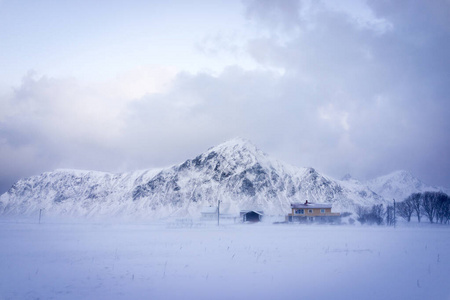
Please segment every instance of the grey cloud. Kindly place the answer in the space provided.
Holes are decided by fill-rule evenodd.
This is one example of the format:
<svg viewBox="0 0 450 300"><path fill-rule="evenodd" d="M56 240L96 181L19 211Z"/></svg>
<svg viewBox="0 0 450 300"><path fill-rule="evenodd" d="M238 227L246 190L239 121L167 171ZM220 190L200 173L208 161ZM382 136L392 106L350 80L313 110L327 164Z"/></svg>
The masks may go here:
<svg viewBox="0 0 450 300"><path fill-rule="evenodd" d="M172 90L164 95L152 95L139 100L130 107L126 131L130 140L141 139L141 143L150 149L154 160L157 156L160 162L170 163L176 162L186 158L187 153L194 155L215 144L238 135L247 137L256 136L258 132L266 134L270 133L270 108L277 109L277 98L273 96L277 82L276 76L266 72L247 72L237 67L230 67L217 77L205 74L192 75L183 73L175 82ZM174 148L186 150L172 152Z"/></svg>
<svg viewBox="0 0 450 300"><path fill-rule="evenodd" d="M272 28L290 31L296 27L301 20L300 16L301 8L301 2L296 0L277 1L263 0L247 0L243 1L246 7L245 13L247 18L256 20L273 29Z"/></svg>
<svg viewBox="0 0 450 300"><path fill-rule="evenodd" d="M441 154L449 150L449 122L445 116L450 107L447 100L450 84L448 75L450 43L449 33L448 2L399 3L395 1L374 1L370 3L377 17L384 19L393 26L381 33L369 27L357 26L349 14L328 9L324 4L315 6L307 21L292 16L296 14L273 1L269 6L265 1L253 1L248 6L248 14L258 26L263 26L273 33L248 41L249 52L262 64L283 68L296 80L299 90L308 91L309 97L300 101L312 102L309 113L314 113L322 106L332 106L338 114L348 114L347 121L350 129L339 131L313 128L314 136L319 135L319 140L312 145L317 156L310 158L312 162L335 174L347 168L363 177L378 175L396 168L407 168L429 181L448 185L449 178L438 175L449 171L449 160ZM275 11L287 10L277 14L278 18L270 18L270 25L266 20L275 6ZM295 31L285 29L284 36L280 36L280 29L289 25L300 29ZM293 94L287 101L298 101ZM306 128L324 125L318 122ZM312 149L303 148L308 154ZM325 147L331 147L332 151L327 151ZM303 7L299 4L291 6Z"/></svg>
<svg viewBox="0 0 450 300"><path fill-rule="evenodd" d="M2 96L1 104L6 110L0 119L0 144L1 184L3 189L19 178L60 167L95 168L110 168L115 157L111 131L117 131L116 126L108 121L103 114L104 106L96 107L96 92L87 87L83 87L73 79L55 79L27 74L20 86L15 88L12 93ZM104 115L110 113L105 110Z"/></svg>

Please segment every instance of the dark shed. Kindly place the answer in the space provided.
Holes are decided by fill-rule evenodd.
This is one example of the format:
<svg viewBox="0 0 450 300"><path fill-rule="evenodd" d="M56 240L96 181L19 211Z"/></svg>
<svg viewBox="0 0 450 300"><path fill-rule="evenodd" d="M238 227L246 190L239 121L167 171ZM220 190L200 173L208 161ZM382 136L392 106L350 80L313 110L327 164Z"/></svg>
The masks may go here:
<svg viewBox="0 0 450 300"><path fill-rule="evenodd" d="M243 222L259 222L262 220L263 212L263 211L248 210L244 210L240 212L240 217L241 217Z"/></svg>

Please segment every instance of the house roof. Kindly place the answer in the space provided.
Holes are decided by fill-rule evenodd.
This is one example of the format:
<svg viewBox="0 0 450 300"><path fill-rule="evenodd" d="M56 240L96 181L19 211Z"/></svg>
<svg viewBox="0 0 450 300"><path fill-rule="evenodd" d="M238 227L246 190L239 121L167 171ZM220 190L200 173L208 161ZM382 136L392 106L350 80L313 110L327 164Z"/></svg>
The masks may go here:
<svg viewBox="0 0 450 300"><path fill-rule="evenodd" d="M263 211L249 210L241 210L240 213L241 215L246 214L250 212L252 212L256 213L260 215L264 215L264 212Z"/></svg>
<svg viewBox="0 0 450 300"><path fill-rule="evenodd" d="M233 210L233 207L229 204L231 203L221 203L220 206L220 214L222 215L229 214L227 215L237 214L237 211ZM206 207L202 207L201 212L203 214L217 214L217 211L218 207L216 206L204 206Z"/></svg>
<svg viewBox="0 0 450 300"><path fill-rule="evenodd" d="M307 204L303 203L291 203L291 208L298 209L318 208L332 208L332 204L320 204L312 203L308 202Z"/></svg>
<svg viewBox="0 0 450 300"><path fill-rule="evenodd" d="M217 207L211 206L209 207L203 207L201 211L202 214L206 214L211 213L211 214L213 213L217 213Z"/></svg>

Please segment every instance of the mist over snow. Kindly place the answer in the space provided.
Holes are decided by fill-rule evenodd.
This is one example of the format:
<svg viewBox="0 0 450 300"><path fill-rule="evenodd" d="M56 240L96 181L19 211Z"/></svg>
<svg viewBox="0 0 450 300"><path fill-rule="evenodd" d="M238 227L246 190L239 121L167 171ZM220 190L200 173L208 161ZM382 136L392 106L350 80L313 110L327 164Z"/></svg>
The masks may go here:
<svg viewBox="0 0 450 300"><path fill-rule="evenodd" d="M385 227L281 225L261 224L246 225L238 224L209 225L192 223L129 224L95 223L3 222L0 227L0 294L5 299L245 299L253 297L261 299L300 298L321 299L449 299L448 271L450 267L448 226L433 226L390 228Z"/></svg>
<svg viewBox="0 0 450 300"><path fill-rule="evenodd" d="M89 1L23 4L16 1L0 1L0 37L2 41L0 87L0 193L6 192L18 179L60 168L121 172L173 165L235 136L246 137L270 154L293 165L312 167L338 179L348 172L355 178L364 181L398 170L408 170L429 185L448 187L450 170L449 153L449 100L450 4L444 0L415 2L383 1L228 1L219 3L149 2L136 0L129 3L93 3Z"/></svg>

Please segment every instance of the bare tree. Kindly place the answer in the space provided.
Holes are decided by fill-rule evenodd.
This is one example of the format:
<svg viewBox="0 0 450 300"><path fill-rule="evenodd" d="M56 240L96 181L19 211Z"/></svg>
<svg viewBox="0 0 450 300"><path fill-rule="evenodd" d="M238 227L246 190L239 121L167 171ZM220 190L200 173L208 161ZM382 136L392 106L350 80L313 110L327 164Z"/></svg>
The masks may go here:
<svg viewBox="0 0 450 300"><path fill-rule="evenodd" d="M366 223L370 225L374 224L375 222L378 226L379 225L383 224L385 212L383 207L383 203L378 205L374 205L369 209L365 207L359 206L358 205L356 213L358 217L357 219L361 224L365 224Z"/></svg>
<svg viewBox="0 0 450 300"><path fill-rule="evenodd" d="M424 192L422 195L422 207L425 214L431 223L434 223L434 221L437 215L438 209L438 203L437 199L438 197L438 193L432 192Z"/></svg>
<svg viewBox="0 0 450 300"><path fill-rule="evenodd" d="M412 194L408 197L402 202L397 205L397 211L401 217L405 218L409 222L413 213L417 215L419 223L421 220L421 216L425 215L431 223L438 222L446 224L450 222L450 197L446 194L442 192L425 192L423 193L416 193Z"/></svg>
<svg viewBox="0 0 450 300"><path fill-rule="evenodd" d="M412 198L412 195L411 195L408 197L403 201L398 203L397 206L397 213L408 222L410 222L412 214L414 213L414 206Z"/></svg>
<svg viewBox="0 0 450 300"><path fill-rule="evenodd" d="M447 224L450 223L450 198L446 193L446 198L445 203L444 205L442 215L443 213L443 223Z"/></svg>
<svg viewBox="0 0 450 300"><path fill-rule="evenodd" d="M389 226L393 226L395 223L395 219L394 206L388 205L386 208L386 224Z"/></svg>
<svg viewBox="0 0 450 300"><path fill-rule="evenodd" d="M411 198L411 202L415 213L418 219L419 224L421 222L422 208L422 200L421 193L413 193L407 198Z"/></svg>
<svg viewBox="0 0 450 300"><path fill-rule="evenodd" d="M370 220L378 225L382 225L383 223L385 212L383 205L384 204L380 204L378 205L373 205L371 211L370 216Z"/></svg>
<svg viewBox="0 0 450 300"><path fill-rule="evenodd" d="M362 206L357 206L356 211L357 216L357 220L362 224L365 224L367 220L366 217L369 212L367 208Z"/></svg>
<svg viewBox="0 0 450 300"><path fill-rule="evenodd" d="M445 224L449 223L450 219L450 197L446 194L442 192L438 192L436 195L436 204L437 206L436 221L442 223L440 224Z"/></svg>

